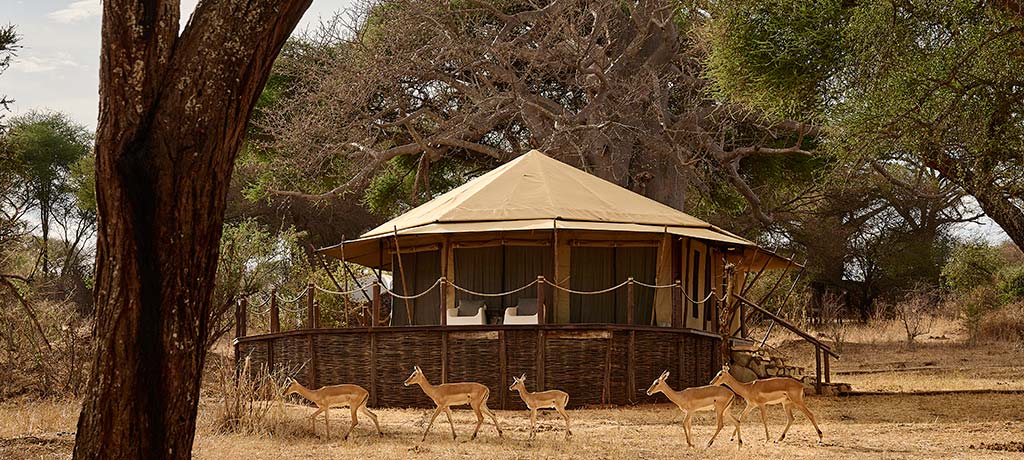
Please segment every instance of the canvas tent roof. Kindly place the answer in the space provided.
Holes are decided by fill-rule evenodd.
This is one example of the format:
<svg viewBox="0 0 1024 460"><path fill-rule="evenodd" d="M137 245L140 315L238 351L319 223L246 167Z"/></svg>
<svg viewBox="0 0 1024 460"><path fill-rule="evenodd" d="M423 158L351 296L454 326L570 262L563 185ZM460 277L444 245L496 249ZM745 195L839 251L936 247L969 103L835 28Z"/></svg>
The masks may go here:
<svg viewBox="0 0 1024 460"><path fill-rule="evenodd" d="M712 225L702 220L551 158L536 150L532 151L395 218L363 234L357 239L323 249L324 253L338 258L342 257L342 244L346 260L356 261L377 250L376 240L395 235L410 235L440 233L486 232L563 229L596 230L626 232L667 233L756 248L754 243Z"/></svg>

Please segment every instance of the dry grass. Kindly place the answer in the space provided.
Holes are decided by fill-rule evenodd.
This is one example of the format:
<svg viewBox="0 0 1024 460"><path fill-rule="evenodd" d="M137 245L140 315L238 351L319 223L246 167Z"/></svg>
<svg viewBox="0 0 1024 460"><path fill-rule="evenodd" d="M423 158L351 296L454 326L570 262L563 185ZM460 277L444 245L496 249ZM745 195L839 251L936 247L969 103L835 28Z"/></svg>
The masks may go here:
<svg viewBox="0 0 1024 460"><path fill-rule="evenodd" d="M386 436L376 437L368 420L360 424L349 441L340 441L340 429L348 418L341 410L332 412L332 439L324 439L322 422L314 435L306 418L313 408L288 404L286 417L293 426L288 436L252 436L218 433L213 426L211 401L204 402L194 453L197 459L357 458L366 459L416 458L425 459L478 458L537 459L703 458L709 455L726 459L772 458L909 459L953 458L991 459L1020 458L1021 454L970 448L982 444L1007 445L1024 437L1024 399L1020 395L984 394L966 397L953 395L913 396L909 395L826 398L810 398L809 404L825 432L825 446L816 446L811 425L800 415L783 444L764 444L762 425L755 419L744 424L745 447L739 451L725 430L711 450L686 448L679 411L665 404L622 409L600 409L569 411L574 420L574 437L565 444L561 420L553 413L541 418L537 441L527 442L529 421L526 412L497 411L507 435L499 440L492 426L485 424L477 441L467 441L475 418L466 410L456 412L455 423L460 439L451 441L447 423L436 423L425 443L418 442L430 411L387 409L378 411ZM72 430L77 416L75 404L20 401L0 404L0 458L68 458L72 436L63 433ZM694 422L695 443L704 444L713 431L712 414L703 412ZM784 422L780 408L770 410L769 424L773 437L778 435Z"/></svg>
<svg viewBox="0 0 1024 460"><path fill-rule="evenodd" d="M891 395L811 397L807 400L825 434L825 446L816 446L811 424L799 414L785 442L765 444L763 428L755 414L742 425L746 445L741 449L729 441L729 426L710 450L687 448L681 425L681 412L665 403L627 408L572 410L574 438L565 443L562 420L554 413L542 416L537 440L528 443L528 412L495 411L507 435L499 440L492 425L484 424L479 439L468 441L475 419L469 410L456 411L457 442L450 439L448 423L440 416L425 443L418 442L431 411L424 409L378 409L384 437L375 436L371 423L364 417L348 442L339 438L348 421L347 410L332 410L331 439L325 439L322 418L313 432L307 416L315 409L297 404L282 404L274 430L246 434L224 433L220 393L211 382L201 403L194 457L199 459L356 458L363 460L403 458L424 459L482 458L491 459L618 459L707 458L740 459L761 458L916 459L950 458L991 459L1021 458L1024 447L1024 393L939 394L925 395L908 394L917 391L978 390L1024 390L1024 371L1011 344L995 344L978 347L963 346L964 334L955 322L941 322L911 350L905 348L899 325L885 323L850 327L842 360L833 363L837 381L851 382L855 390L899 392ZM72 448L77 403L19 399L0 403L0 458L68 458ZM814 365L810 347L781 334L773 340L798 364ZM712 413L701 413L694 421L694 444L703 445L714 431ZM781 408L769 409L769 426L774 439L785 424ZM1018 449L1012 453L979 446ZM665 402L661 394L650 402ZM397 388L392 391L413 391L417 389Z"/></svg>

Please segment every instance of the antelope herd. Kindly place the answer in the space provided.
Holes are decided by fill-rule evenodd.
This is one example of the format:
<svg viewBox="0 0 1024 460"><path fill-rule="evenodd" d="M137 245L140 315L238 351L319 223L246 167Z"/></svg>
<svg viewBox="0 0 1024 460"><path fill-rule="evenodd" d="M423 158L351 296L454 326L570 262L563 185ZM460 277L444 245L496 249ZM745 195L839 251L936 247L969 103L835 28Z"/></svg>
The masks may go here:
<svg viewBox="0 0 1024 460"><path fill-rule="evenodd" d="M819 446L822 442L822 432L818 427L815 419L804 403L804 387L802 383L790 377L758 379L747 383L741 382L729 373L729 366L725 365L708 385L688 388L678 391L672 389L666 382L670 372L665 371L653 382L646 393L649 397L661 392L684 413L683 427L688 447L695 447L691 441L691 420L693 412L708 410L716 411L717 429L705 446L710 447L724 426L724 417L728 416L735 425L733 434L741 447L740 427L747 414L755 408L759 409L765 428L765 442L770 441L766 417L766 405L782 404L789 421L776 442L783 440L794 419L792 409L796 407L808 417L817 432ZM478 419L471 439L475 439L486 415L492 420L500 438L503 434L495 415L486 405L491 390L483 384L472 382L431 384L420 368L415 365L413 372L404 382L405 386L417 385L435 403L436 407L422 436L421 442L425 440L436 418L443 412L449 422L453 439L457 438L452 417L451 407L469 405ZM296 393L313 402L319 408L310 417L313 422L320 413L324 414L327 437L329 438L328 410L333 407L349 407L351 411L351 424L343 436L347 440L351 431L358 423L357 412L362 412L373 420L379 435L383 435L376 415L366 407L370 394L359 385L342 385L326 386L316 390L308 389L292 379L285 392L285 396ZM530 440L535 437L537 410L542 409L555 409L565 420L567 441L572 434L570 418L565 409L570 395L560 390L530 392L525 387L526 374L514 378L508 391L516 391L531 412ZM737 397L747 402L739 418L732 416L730 409Z"/></svg>

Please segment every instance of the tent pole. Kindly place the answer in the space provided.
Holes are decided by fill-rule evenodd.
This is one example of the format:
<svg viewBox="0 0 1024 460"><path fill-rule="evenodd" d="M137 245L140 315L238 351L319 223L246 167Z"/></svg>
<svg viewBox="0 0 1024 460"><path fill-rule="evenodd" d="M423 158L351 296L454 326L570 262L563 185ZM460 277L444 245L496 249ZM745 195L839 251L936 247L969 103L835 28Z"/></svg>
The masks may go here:
<svg viewBox="0 0 1024 460"><path fill-rule="evenodd" d="M403 296L407 296L409 295L404 274L404 270L400 248L398 238L397 226L395 226L394 231L395 249L398 256L398 262L403 292ZM409 301L406 297L405 301L407 317L407 326L412 325L413 321L412 316L412 309Z"/></svg>

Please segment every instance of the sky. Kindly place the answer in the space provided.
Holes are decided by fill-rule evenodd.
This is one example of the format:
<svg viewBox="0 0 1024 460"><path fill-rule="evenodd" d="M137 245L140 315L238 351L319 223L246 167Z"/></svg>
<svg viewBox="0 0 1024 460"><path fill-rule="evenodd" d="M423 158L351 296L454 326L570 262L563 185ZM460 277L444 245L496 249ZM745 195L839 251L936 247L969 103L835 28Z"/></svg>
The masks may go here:
<svg viewBox="0 0 1024 460"><path fill-rule="evenodd" d="M74 120L92 129L96 127L98 107L98 83L101 19L101 0L0 0L0 24L14 24L22 37L20 43L23 47L12 61L11 65L0 77L0 92L15 100L11 107L14 116L28 111L46 109L64 112ZM296 29L297 32L318 24L321 17L326 20L336 11L347 8L353 0L314 0ZM182 28L199 0L181 0Z"/></svg>
<svg viewBox="0 0 1024 460"><path fill-rule="evenodd" d="M13 23L22 37L20 43L23 47L7 69L0 77L0 92L15 100L11 107L12 116L34 110L52 110L66 113L74 120L92 129L96 127L98 106L98 69L100 50L100 30L101 0L0 0L0 24ZM354 0L314 0L296 29L296 33L318 25L321 18L328 19L336 12L350 6ZM958 225L956 233L964 239L980 238L996 244L1008 239L1000 227L986 217L977 222ZM182 28L199 0L181 0Z"/></svg>

